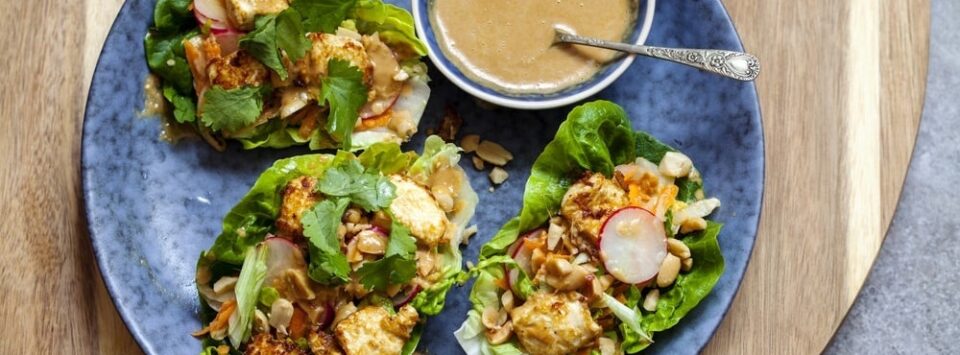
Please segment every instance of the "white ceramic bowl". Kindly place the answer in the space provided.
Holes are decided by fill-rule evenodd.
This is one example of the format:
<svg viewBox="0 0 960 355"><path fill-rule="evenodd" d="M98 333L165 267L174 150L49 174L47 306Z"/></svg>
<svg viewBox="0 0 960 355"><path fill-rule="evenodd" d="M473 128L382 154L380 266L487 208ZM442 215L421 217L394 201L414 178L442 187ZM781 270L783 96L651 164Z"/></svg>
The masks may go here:
<svg viewBox="0 0 960 355"><path fill-rule="evenodd" d="M412 0L412 11L418 36L425 42L430 59L440 72L461 89L482 100L501 106L519 109L547 109L575 103L587 98L605 88L615 81L634 61L636 55L628 55L607 64L596 74L586 81L556 93L544 94L513 94L497 91L471 79L462 73L446 56L442 50L434 32L429 9L433 0ZM657 0L641 0L635 28L628 38L633 44L644 44L651 29Z"/></svg>

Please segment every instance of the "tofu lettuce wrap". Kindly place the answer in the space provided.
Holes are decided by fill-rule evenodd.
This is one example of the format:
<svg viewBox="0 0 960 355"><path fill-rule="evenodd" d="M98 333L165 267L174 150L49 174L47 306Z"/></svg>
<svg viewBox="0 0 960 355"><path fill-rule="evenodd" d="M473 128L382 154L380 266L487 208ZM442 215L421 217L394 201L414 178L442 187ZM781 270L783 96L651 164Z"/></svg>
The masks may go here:
<svg viewBox="0 0 960 355"><path fill-rule="evenodd" d="M721 225L706 218L721 204L716 198L705 198L701 176L688 157L643 132L633 130L624 109L610 102L596 101L575 108L535 162L525 188L521 213L509 221L481 250L478 263L472 272L477 278L469 297L473 305L464 324L454 333L467 354L610 354L637 353L654 342L656 333L673 327L710 292L723 271L724 263L717 240Z"/></svg>
<svg viewBox="0 0 960 355"><path fill-rule="evenodd" d="M203 354L245 353L250 354L294 353L299 354L410 354L416 347L425 318L440 313L448 290L467 276L461 269L460 245L466 225L472 217L478 199L459 164L459 149L435 136L428 137L422 154L403 153L396 143L376 143L358 156L342 150L335 155L305 155L279 160L262 174L244 198L226 215L222 231L211 248L201 254L197 267L196 282L200 296L202 328L193 335L204 340Z"/></svg>
<svg viewBox="0 0 960 355"><path fill-rule="evenodd" d="M161 80L155 88L160 91L172 126L181 130L193 131L218 150L224 149L227 140L239 141L247 150L262 147L279 148L306 144L312 149L340 148L355 151L379 142L403 142L415 133L430 92L425 64L420 60L427 50L415 34L412 16L404 9L375 0L159 0L155 8L153 25L144 40L146 59L151 72Z"/></svg>

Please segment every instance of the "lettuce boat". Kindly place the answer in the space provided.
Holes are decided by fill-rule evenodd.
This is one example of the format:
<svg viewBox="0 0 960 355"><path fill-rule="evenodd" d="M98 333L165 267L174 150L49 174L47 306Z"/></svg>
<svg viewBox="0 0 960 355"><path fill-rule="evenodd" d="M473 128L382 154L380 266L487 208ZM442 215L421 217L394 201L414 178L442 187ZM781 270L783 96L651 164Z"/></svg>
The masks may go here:
<svg viewBox="0 0 960 355"><path fill-rule="evenodd" d="M521 213L510 221L481 249L479 261L470 273L477 278L469 296L473 305L464 324L454 334L467 354L616 354L640 352L654 341L656 333L673 327L710 292L723 272L724 263L717 240L721 225L705 219L720 203L716 198L704 198L702 178L688 157L643 132L633 130L624 109L610 102L596 101L575 108L535 162L525 188Z"/></svg>
<svg viewBox="0 0 960 355"><path fill-rule="evenodd" d="M396 143L376 143L358 156L342 150L335 155L305 155L279 160L261 175L243 199L226 215L222 231L211 248L201 254L197 266L196 282L200 298L202 329L193 334L204 341L204 354L246 353L251 354L293 353L298 354L409 354L416 348L425 319L442 311L448 289L465 280L459 247L478 200L458 162L460 149L433 135L426 140L423 154L403 153Z"/></svg>
<svg viewBox="0 0 960 355"><path fill-rule="evenodd" d="M260 147L281 148L296 145L307 145L312 149L340 148L355 151L379 142L403 142L415 133L430 93L426 68L421 59L427 50L415 34L412 16L404 9L375 0L158 0L154 13L154 23L143 42L148 66L160 83L153 86L162 97L169 123L176 128L194 132L218 150L224 150L227 140L239 141L246 150Z"/></svg>

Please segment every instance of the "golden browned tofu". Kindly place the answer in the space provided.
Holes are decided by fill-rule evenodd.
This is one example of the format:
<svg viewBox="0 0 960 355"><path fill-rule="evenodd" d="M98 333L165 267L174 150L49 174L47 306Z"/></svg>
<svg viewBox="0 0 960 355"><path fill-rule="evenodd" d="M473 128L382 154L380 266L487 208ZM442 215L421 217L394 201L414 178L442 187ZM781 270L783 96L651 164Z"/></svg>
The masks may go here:
<svg viewBox="0 0 960 355"><path fill-rule="evenodd" d="M247 53L241 50L230 54L225 57L220 57L212 58L207 69L207 76L211 84L220 86L226 89L231 89L243 86L261 86L269 77L269 72L265 66Z"/></svg>
<svg viewBox="0 0 960 355"><path fill-rule="evenodd" d="M392 316L383 306L368 306L361 309L352 314L338 324L335 330L336 336L345 353L349 355L384 354L400 354L403 346L410 336L412 330L419 319L418 312L409 305L405 305Z"/></svg>
<svg viewBox="0 0 960 355"><path fill-rule="evenodd" d="M280 235L290 237L302 236L303 228L300 220L303 214L317 204L321 199L320 195L316 192L317 179L309 176L302 176L287 183L282 193L282 201L280 211L276 221L276 226Z"/></svg>
<svg viewBox="0 0 960 355"><path fill-rule="evenodd" d="M342 355L343 353L336 343L336 341L332 335L326 332L320 331L314 329L310 331L308 338L308 343L311 350L314 355Z"/></svg>
<svg viewBox="0 0 960 355"><path fill-rule="evenodd" d="M628 202L627 194L614 180L606 178L601 174L596 173L585 176L571 186L563 198L561 206L561 214L570 222L572 230L581 237L586 238L593 242L597 241L602 223L608 215L620 208L627 206Z"/></svg>
<svg viewBox="0 0 960 355"><path fill-rule="evenodd" d="M415 237L422 246L433 247L450 241L446 239L445 233L448 223L446 215L432 195L422 186L406 178L395 175L391 177L391 182L396 186L396 196L389 208L395 219L401 224L410 229L411 234Z"/></svg>
<svg viewBox="0 0 960 355"><path fill-rule="evenodd" d="M308 85L319 85L321 79L327 75L328 61L334 58L350 62L353 66L357 67L364 76L365 80L369 79L372 69L370 62L364 47L360 40L346 36L341 36L325 33L309 33L308 37L313 44L305 56L294 64L294 71L302 82Z"/></svg>
<svg viewBox="0 0 960 355"><path fill-rule="evenodd" d="M258 15L265 15L278 13L286 9L289 5L287 0L224 0L224 4L227 14L228 19L234 27L244 30L250 30L254 28L255 17Z"/></svg>
<svg viewBox="0 0 960 355"><path fill-rule="evenodd" d="M297 354L308 355L309 353L297 346L295 342L288 338L279 339L267 333L260 333L253 336L247 344L244 354L249 355L278 355Z"/></svg>
<svg viewBox="0 0 960 355"><path fill-rule="evenodd" d="M520 343L526 351L532 354L555 355L572 353L585 346L592 344L602 333L602 328L592 319L589 309L583 300L583 296L575 292L568 292L563 294L543 293L535 293L522 305L512 310L510 314L514 330Z"/></svg>

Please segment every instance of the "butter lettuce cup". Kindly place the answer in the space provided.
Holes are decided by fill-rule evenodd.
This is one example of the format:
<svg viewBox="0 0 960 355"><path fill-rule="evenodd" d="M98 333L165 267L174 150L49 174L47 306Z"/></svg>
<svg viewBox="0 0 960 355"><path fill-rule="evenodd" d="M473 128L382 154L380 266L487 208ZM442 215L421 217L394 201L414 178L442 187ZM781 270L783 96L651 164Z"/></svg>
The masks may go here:
<svg viewBox="0 0 960 355"><path fill-rule="evenodd" d="M313 150L328 149L360 150L379 142L404 142L415 133L430 94L425 63L426 48L415 34L412 15L400 7L375 0L159 0L156 4L153 24L144 40L146 60L154 79L145 84L148 109L166 115L165 136L172 139L185 135L197 135L216 149L224 150L228 141L236 141L246 149L275 148L304 145Z"/></svg>
<svg viewBox="0 0 960 355"><path fill-rule="evenodd" d="M624 110L612 102L594 101L574 108L534 164L524 192L522 209L481 249L479 259L470 274L476 278L469 297L473 305L465 322L454 334L467 354L614 354L639 352L654 342L657 333L675 326L710 292L723 272L724 264L717 238L722 225L707 218L721 204L716 198L705 198L702 179L690 158L644 132L634 131Z"/></svg>
<svg viewBox="0 0 960 355"><path fill-rule="evenodd" d="M427 137L422 154L403 152L396 143L375 143L358 156L348 152L297 156L279 160L262 174L244 198L225 217L222 231L211 248L201 254L197 266L196 282L201 303L200 315L203 327L192 335L204 340L203 354L245 353L348 354L409 354L416 348L425 319L442 311L449 288L465 280L459 248L465 227L473 215L478 198L459 164L459 148L435 136Z"/></svg>

